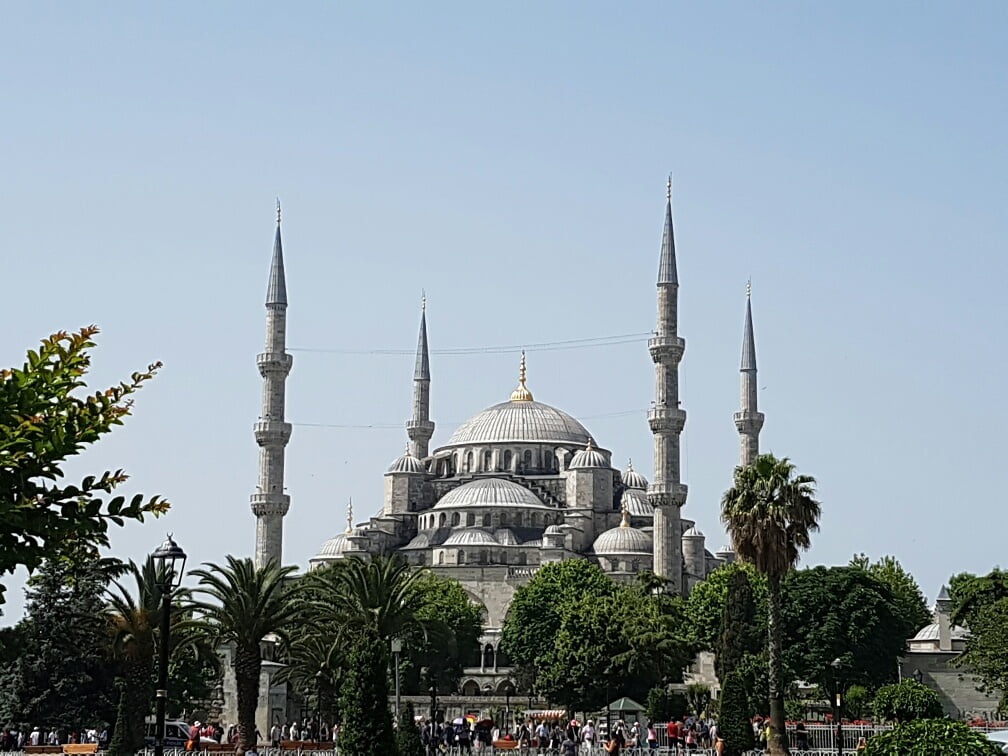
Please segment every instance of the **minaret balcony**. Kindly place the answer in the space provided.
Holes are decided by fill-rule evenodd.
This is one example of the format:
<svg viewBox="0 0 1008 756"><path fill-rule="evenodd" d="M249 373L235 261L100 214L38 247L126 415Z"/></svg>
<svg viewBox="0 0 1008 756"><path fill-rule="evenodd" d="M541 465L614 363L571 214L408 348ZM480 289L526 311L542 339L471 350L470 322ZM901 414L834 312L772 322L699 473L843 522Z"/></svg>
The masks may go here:
<svg viewBox="0 0 1008 756"><path fill-rule="evenodd" d="M292 424L282 421L267 419L257 421L254 428L255 437L259 446L274 446L278 445L282 446L287 444L290 438L292 430Z"/></svg>
<svg viewBox="0 0 1008 756"><path fill-rule="evenodd" d="M250 497L251 508L254 515L258 516L271 515L278 515L283 516L287 514L290 506L290 499L289 495L276 493L268 494L257 493Z"/></svg>
<svg viewBox="0 0 1008 756"><path fill-rule="evenodd" d="M688 488L685 484L679 483L669 483L655 482L648 485L647 496L650 503L654 506L675 506L680 507L684 506L687 496Z"/></svg>
<svg viewBox="0 0 1008 756"><path fill-rule="evenodd" d="M686 419L686 413L683 409L678 409L654 407L648 413L648 422L652 433L679 433L683 430Z"/></svg>
<svg viewBox="0 0 1008 756"><path fill-rule="evenodd" d="M409 436L412 440L418 437L429 439L433 434L435 426L433 422L428 420L423 421L409 420L406 424L406 428Z"/></svg>
<svg viewBox="0 0 1008 756"><path fill-rule="evenodd" d="M765 416L762 412L747 410L744 410L734 413L734 421L737 429L740 434L750 435L759 433L764 423Z"/></svg>
<svg viewBox="0 0 1008 756"><path fill-rule="evenodd" d="M648 348L654 362L658 363L673 362L677 364L682 359L685 349L685 340L680 337L656 336L648 339Z"/></svg>
<svg viewBox="0 0 1008 756"><path fill-rule="evenodd" d="M257 366L262 377L273 374L279 374L286 375L291 371L293 360L293 356L284 352L267 352L257 355Z"/></svg>

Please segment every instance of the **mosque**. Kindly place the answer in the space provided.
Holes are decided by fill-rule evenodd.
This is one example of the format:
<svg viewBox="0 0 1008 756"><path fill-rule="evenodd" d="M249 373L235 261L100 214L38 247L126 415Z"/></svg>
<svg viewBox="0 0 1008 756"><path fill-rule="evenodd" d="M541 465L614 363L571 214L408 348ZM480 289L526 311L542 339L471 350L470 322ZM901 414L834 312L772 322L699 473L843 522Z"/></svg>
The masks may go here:
<svg viewBox="0 0 1008 756"><path fill-rule="evenodd" d="M694 523L681 515L688 492L680 477L680 437L687 415L680 405L678 372L686 344L678 332L678 280L669 183L657 278L657 325L647 347L656 372L656 390L647 422L654 441L654 476L651 482L629 464L624 471L613 467L612 450L569 413L534 398L523 353L516 387L508 399L472 415L439 448L429 448L435 427L430 406L431 377L426 306L422 306L414 376L412 417L406 422L409 446L385 471L383 509L365 522L355 522L350 510L345 531L327 540L308 564L311 569L349 556L399 553L409 562L458 580L484 612L483 651L464 676L462 693L502 689L510 669L499 643L506 612L517 587L528 581L542 564L577 558L592 560L616 580L629 581L646 569L666 579L671 589L684 594L722 564L735 559L730 545L712 554ZM257 521L256 563L280 562L283 519L291 504L284 488L284 453L292 428L284 419L285 381L293 362L286 350L286 288L279 209L266 303L266 349L256 360L264 382L263 409L254 431L260 450L259 485L250 502ZM758 440L764 417L757 409L756 357L750 297L747 292L741 367L741 407L733 416L741 441L741 464L749 464L758 453Z"/></svg>

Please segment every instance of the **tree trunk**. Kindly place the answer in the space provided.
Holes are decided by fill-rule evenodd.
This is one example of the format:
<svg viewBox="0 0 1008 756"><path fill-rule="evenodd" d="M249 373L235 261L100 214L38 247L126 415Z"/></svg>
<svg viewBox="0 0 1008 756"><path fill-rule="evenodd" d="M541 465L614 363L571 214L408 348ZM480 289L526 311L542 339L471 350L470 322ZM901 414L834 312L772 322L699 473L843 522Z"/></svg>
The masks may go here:
<svg viewBox="0 0 1008 756"><path fill-rule="evenodd" d="M768 742L768 753L772 756L789 756L788 740L785 727L784 706L784 694L782 680L782 641L781 614L781 578L775 575L768 575L768 654L770 725L771 730Z"/></svg>
<svg viewBox="0 0 1008 756"><path fill-rule="evenodd" d="M261 667L260 647L257 645L246 648L240 646L236 648L234 664L236 680L239 739L237 752L240 756L257 744L255 715L259 696L259 682Z"/></svg>

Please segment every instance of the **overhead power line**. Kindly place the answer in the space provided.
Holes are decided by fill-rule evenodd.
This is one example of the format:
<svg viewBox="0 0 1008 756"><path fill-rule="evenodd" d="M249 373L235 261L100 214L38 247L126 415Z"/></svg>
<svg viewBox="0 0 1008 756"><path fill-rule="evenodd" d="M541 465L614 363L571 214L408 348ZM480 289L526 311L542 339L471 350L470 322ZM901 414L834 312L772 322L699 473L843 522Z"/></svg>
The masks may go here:
<svg viewBox="0 0 1008 756"><path fill-rule="evenodd" d="M638 343L653 335L651 331L610 336L516 345L497 345L436 349L430 350L432 354L444 356L460 356L478 354L505 354L522 352L557 351L604 347L632 343ZM415 355L415 349L391 349L383 348L361 349L337 348L291 347L289 351L307 353L323 353L353 355L410 356Z"/></svg>
<svg viewBox="0 0 1008 756"><path fill-rule="evenodd" d="M291 425L302 427L345 429L372 429L377 430L404 429L406 421L398 423L373 423L351 424L325 423L307 423L292 422ZM638 415L646 413L647 409L633 409L580 417L583 421ZM459 427L463 421L446 422L447 427Z"/></svg>

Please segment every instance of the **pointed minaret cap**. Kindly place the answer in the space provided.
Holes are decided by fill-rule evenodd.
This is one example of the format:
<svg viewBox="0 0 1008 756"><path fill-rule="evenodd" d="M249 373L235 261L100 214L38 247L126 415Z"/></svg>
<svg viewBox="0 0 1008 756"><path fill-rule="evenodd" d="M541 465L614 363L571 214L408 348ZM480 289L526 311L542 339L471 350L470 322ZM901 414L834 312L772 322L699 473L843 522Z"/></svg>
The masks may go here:
<svg viewBox="0 0 1008 756"><path fill-rule="evenodd" d="M658 284L678 284L674 237L671 202L671 194L672 178L670 173L667 185L667 200L665 222L662 241L660 265L658 277Z"/></svg>
<svg viewBox="0 0 1008 756"><path fill-rule="evenodd" d="M751 303L751 282L747 282L746 291L747 299L741 365L741 372L757 370L755 345Z"/></svg>
<svg viewBox="0 0 1008 756"><path fill-rule="evenodd" d="M414 378L416 380L430 380L430 371L426 319L426 296L424 292L422 295L422 305L421 320L418 341Z"/></svg>
<svg viewBox="0 0 1008 756"><path fill-rule="evenodd" d="M350 535L353 531L353 512L352 497L348 500L347 515L347 524L346 533Z"/></svg>
<svg viewBox="0 0 1008 756"><path fill-rule="evenodd" d="M280 227L281 215L280 202L277 198L277 225L266 300L266 305L288 305L287 297Z"/></svg>
<svg viewBox="0 0 1008 756"><path fill-rule="evenodd" d="M519 386L512 392L510 399L513 402L529 402L534 401L532 394L526 385L526 357L523 349L520 366Z"/></svg>

